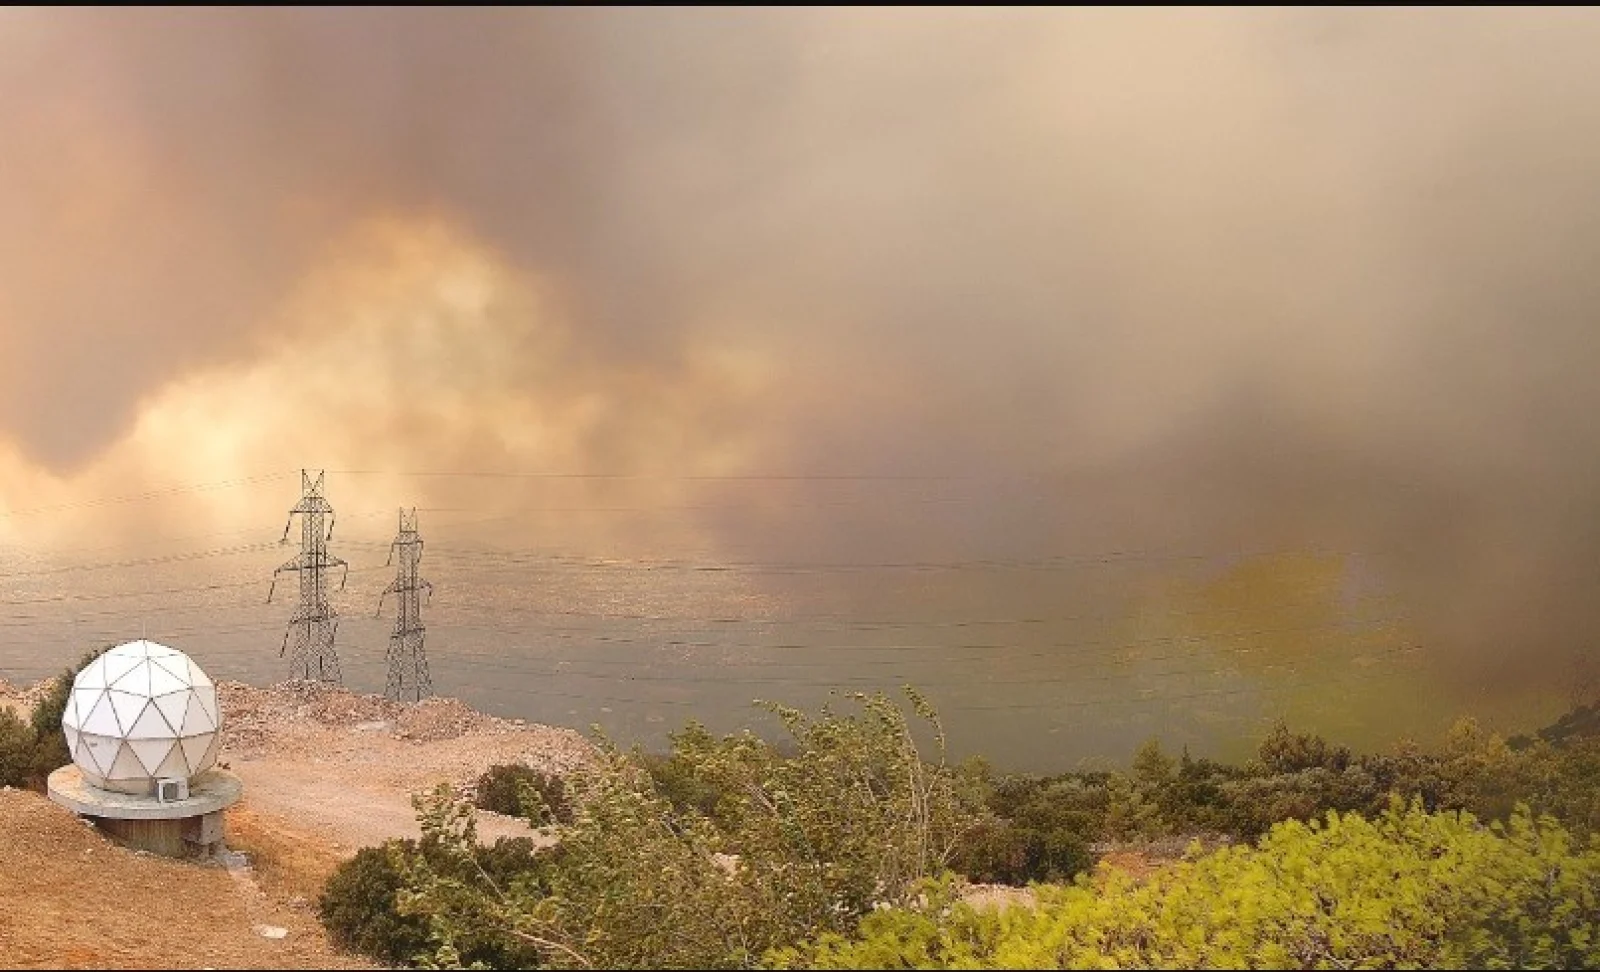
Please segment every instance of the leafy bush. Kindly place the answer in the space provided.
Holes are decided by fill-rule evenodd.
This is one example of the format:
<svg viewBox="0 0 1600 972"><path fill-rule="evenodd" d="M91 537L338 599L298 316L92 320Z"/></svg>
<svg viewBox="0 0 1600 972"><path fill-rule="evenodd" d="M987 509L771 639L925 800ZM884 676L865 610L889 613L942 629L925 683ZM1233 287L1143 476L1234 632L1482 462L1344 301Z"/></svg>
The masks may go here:
<svg viewBox="0 0 1600 972"><path fill-rule="evenodd" d="M1600 850L1579 851L1568 833L1549 817L1536 823L1523 808L1504 826L1485 827L1466 814L1434 814L1395 804L1374 822L1353 814L1329 814L1325 822L1278 824L1257 848L1232 848L1180 863L1142 884L1115 874L1101 889L1081 880L1072 887L1040 888L1038 906L979 911L954 901L948 886L934 886L924 906L875 912L863 921L857 938L826 934L809 946L772 952L772 963L791 968L1590 968L1600 963Z"/></svg>
<svg viewBox="0 0 1600 972"><path fill-rule="evenodd" d="M1167 753L1153 740L1138 750L1129 771L996 777L982 760L947 766L937 718L914 692L911 707L931 724L939 751L928 761L919 754L908 715L883 695L859 696L860 714L813 716L773 705L789 736L773 743L747 732L718 738L695 722L674 735L667 755L623 752L603 740L595 769L562 782L555 848L536 852L528 841L478 846L470 813L446 789L418 802L424 840L390 847L387 866L330 893L364 902L336 921L398 942L379 957L507 967L747 967L770 955L783 962L901 967L911 965L1405 965L1460 962L1561 965L1593 960L1596 858L1572 849L1600 827L1600 737L1570 733L1513 747L1470 722L1459 723L1438 752L1405 743L1365 757L1279 725L1242 767ZM1099 893L1084 874L1100 842L1175 837L1263 838L1261 848L1237 848L1158 871L1146 886L1113 876ZM1039 890L1040 908L981 915L955 904L951 869L983 883L1078 882ZM528 767L498 766L480 780L479 804L494 809L553 804ZM1474 821L1505 822L1496 832Z"/></svg>
<svg viewBox="0 0 1600 972"><path fill-rule="evenodd" d="M318 901L319 916L331 939L340 946L392 965L404 965L427 951L430 943L428 922L423 917L399 914L395 895L404 888L404 870L397 865L394 855L408 856L416 853L416 841L404 840L361 849L330 876Z"/></svg>
<svg viewBox="0 0 1600 972"><path fill-rule="evenodd" d="M476 782L475 803L478 808L505 815L525 817L537 826L552 822L571 824L573 815L563 781L559 776L542 772L520 763L492 765Z"/></svg>
<svg viewBox="0 0 1600 972"><path fill-rule="evenodd" d="M1088 846L1104 829L1109 795L1105 785L1108 774L1067 774L1055 777L1008 776L992 782L986 773L971 777L992 815L968 830L958 843L950 867L974 882L1022 885L1034 881L1069 880L1076 874L1092 867L1095 859Z"/></svg>
<svg viewBox="0 0 1600 972"><path fill-rule="evenodd" d="M1484 820L1507 820L1516 804L1525 801L1536 814L1550 813L1580 836L1600 831L1600 789L1590 783L1600 771L1600 737L1568 733L1559 745L1538 738L1514 747L1467 719L1455 724L1441 749L1431 752L1405 741L1385 753L1357 756L1318 737L1276 726L1261 744L1257 758L1240 767L1184 755L1173 761L1154 740L1141 747L1129 773L1069 774L1053 777L1010 777L988 782L987 805L1011 829L990 828L973 839L1001 857L987 863L965 852L961 859L974 877L1002 869L1004 859L1017 859L1027 830L1059 835L1073 831L1089 844L1208 834L1251 842L1284 820L1311 820L1333 811L1381 815L1392 796L1418 800L1429 811L1465 810ZM1017 878L1046 879L1022 866ZM1565 717L1558 725L1572 725L1576 717Z"/></svg>
<svg viewBox="0 0 1600 972"><path fill-rule="evenodd" d="M1293 774L1319 768L1335 772L1342 772L1350 763L1351 755L1348 749L1331 745L1318 736L1290 732L1284 723L1278 722L1258 747L1258 758L1269 773L1279 775Z"/></svg>
<svg viewBox="0 0 1600 972"><path fill-rule="evenodd" d="M670 736L675 752L666 755L656 754L638 754L636 759L649 775L657 793L669 802L676 813L695 812L714 820L718 818L718 808L726 795L725 791L696 771L694 764L676 751L683 749L693 749L704 744L700 737L709 738L710 734L701 724L691 721L683 730Z"/></svg>
<svg viewBox="0 0 1600 972"><path fill-rule="evenodd" d="M932 724L940 751L931 764L920 757L906 714L885 695L859 696L861 716L809 715L771 705L793 738L789 755L746 732L719 739L694 726L674 737L674 773L684 792L716 793L711 816L687 801L681 809L664 795L640 755L623 752L603 740L596 768L577 781L580 791L573 823L556 827L559 846L540 873L493 885L471 885L456 877L475 845L475 823L444 788L419 803L419 820L442 856L420 855L412 861L400 909L431 916L441 962L464 956L463 940L474 929L497 928L500 940L532 945L551 966L748 968L769 948L801 941L820 930L847 931L877 903L906 903L925 879L944 872L960 835L977 819L976 808L963 801L945 759L937 718L920 696L908 692L914 711Z"/></svg>
<svg viewBox="0 0 1600 972"><path fill-rule="evenodd" d="M1591 736L1556 747L1541 743L1528 756L1526 800L1537 810L1553 815L1578 833L1588 835L1591 839L1600 834L1600 786L1594 781L1600 781L1600 736Z"/></svg>
<svg viewBox="0 0 1600 972"><path fill-rule="evenodd" d="M8 711L0 713L0 785L32 788L43 792L50 773L71 761L62 729L62 719L73 682L79 672L106 649L87 652L76 665L51 681L45 694L35 705L26 723Z"/></svg>
<svg viewBox="0 0 1600 972"><path fill-rule="evenodd" d="M0 786L19 787L26 785L32 768L35 749L36 736L31 726L13 713L10 709L0 708Z"/></svg>
<svg viewBox="0 0 1600 972"><path fill-rule="evenodd" d="M1068 880L1092 867L1095 859L1082 835L1069 828L1042 829L1002 819L993 819L976 825L964 835L951 862L952 869L974 882L995 884L1024 885L1031 882Z"/></svg>
<svg viewBox="0 0 1600 972"><path fill-rule="evenodd" d="M50 682L47 690L35 705L30 717L30 722L35 732L41 736L59 736L62 732L62 721L74 682L79 672L104 653L105 649L87 652L78 663Z"/></svg>
<svg viewBox="0 0 1600 972"><path fill-rule="evenodd" d="M335 943L391 965L403 966L434 955L431 918L400 907L409 874L424 858L467 889L505 885L536 872L543 865L529 838L502 839L490 846L478 846L470 858L455 867L435 841L392 840L381 846L364 848L331 875L318 902L319 917ZM467 964L480 963L492 968L532 968L538 965L538 952L475 924L465 923L454 938L460 959Z"/></svg>

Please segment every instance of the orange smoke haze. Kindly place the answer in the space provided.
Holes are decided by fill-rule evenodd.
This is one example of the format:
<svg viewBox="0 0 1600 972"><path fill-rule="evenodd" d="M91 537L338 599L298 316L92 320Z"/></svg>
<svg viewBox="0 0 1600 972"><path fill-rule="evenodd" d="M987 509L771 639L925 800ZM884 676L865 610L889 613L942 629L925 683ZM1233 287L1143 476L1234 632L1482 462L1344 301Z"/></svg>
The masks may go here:
<svg viewBox="0 0 1600 972"><path fill-rule="evenodd" d="M1507 685L1550 679L1600 634L1600 534L1589 521L1600 491L1600 343L1593 337L1600 282L1584 258L1600 248L1600 204L1590 189L1600 156L1600 14L1582 10L977 10L4 10L0 28L0 502L13 511L60 504L72 514L0 519L7 541L49 545L177 527L162 516L233 525L278 517L294 492L211 490L165 512L90 502L174 483L220 482L303 467L632 474L637 480L568 483L559 501L691 507L651 543L782 557L1047 556L1108 549L1342 549L1368 553L1461 677ZM366 475L340 481L340 503L380 510L407 503L495 508L547 501L531 487ZM831 503L822 486L751 489L710 475L922 476L964 496L940 506L908 485L888 504ZM615 548L639 541L623 518L562 525L572 547Z"/></svg>

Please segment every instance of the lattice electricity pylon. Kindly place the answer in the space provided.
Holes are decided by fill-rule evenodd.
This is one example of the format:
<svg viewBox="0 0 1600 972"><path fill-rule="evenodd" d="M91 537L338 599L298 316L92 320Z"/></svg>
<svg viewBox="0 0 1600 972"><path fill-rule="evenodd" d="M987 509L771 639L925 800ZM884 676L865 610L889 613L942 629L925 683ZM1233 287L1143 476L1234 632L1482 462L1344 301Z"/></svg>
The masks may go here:
<svg viewBox="0 0 1600 972"><path fill-rule="evenodd" d="M417 571L423 551L423 542L418 533L415 507L409 514L403 508L399 512L399 529L390 549L389 563L393 563L395 552L399 552L399 564L396 578L381 594L376 616L380 616L385 598L392 593L397 595L398 611L388 650L388 672L385 693L390 700L403 701L409 696L416 702L433 693L424 647L425 626L421 622L419 596L426 589L431 604L432 583L418 577Z"/></svg>
<svg viewBox="0 0 1600 972"><path fill-rule="evenodd" d="M298 556L275 570L268 599L271 603L279 573L290 570L299 572L300 590L299 606L288 623L279 657L289 651L292 642L290 677L338 683L342 681L334 645L338 622L337 615L329 603L325 573L331 567L344 567L341 591L348 576L347 562L327 554L326 545L333 531L333 509L322 494L324 476L320 469L314 481L306 470L302 470L302 500L290 512L281 543L287 543L294 514L302 516L302 551ZM322 527L325 515L328 521L326 533Z"/></svg>

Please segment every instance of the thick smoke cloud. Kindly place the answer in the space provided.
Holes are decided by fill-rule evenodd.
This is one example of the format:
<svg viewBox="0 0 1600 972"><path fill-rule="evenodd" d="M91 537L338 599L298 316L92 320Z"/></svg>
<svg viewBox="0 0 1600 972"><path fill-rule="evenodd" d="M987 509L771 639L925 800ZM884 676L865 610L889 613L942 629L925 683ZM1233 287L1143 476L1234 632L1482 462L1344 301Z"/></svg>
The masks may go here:
<svg viewBox="0 0 1600 972"><path fill-rule="evenodd" d="M1377 556L1414 609L1425 640L1473 678L1541 678L1600 636L1591 590L1600 579L1598 386L1600 282L1584 257L1600 250L1600 76L1589 67L1600 18L1588 11L625 11L99 11L0 13L0 422L26 464L66 478L105 460L178 390L264 367L292 376L284 343L355 326L306 297L309 280L338 276L363 225L442 226L541 297L503 330L448 332L436 355L348 359L327 387L392 387L395 370L425 361L483 392L404 443L383 431L415 428L425 415L345 390L364 417L327 449L344 462L433 467L443 460L489 467L533 459L573 469L941 475L976 497L953 507L747 506L707 518L705 529L731 543L833 557L1024 556L1120 547L1357 549ZM552 451L508 442L508 429L579 412L597 394L612 411ZM307 354L382 347L377 331L363 344L309 343ZM703 485L699 497L711 507L741 486Z"/></svg>

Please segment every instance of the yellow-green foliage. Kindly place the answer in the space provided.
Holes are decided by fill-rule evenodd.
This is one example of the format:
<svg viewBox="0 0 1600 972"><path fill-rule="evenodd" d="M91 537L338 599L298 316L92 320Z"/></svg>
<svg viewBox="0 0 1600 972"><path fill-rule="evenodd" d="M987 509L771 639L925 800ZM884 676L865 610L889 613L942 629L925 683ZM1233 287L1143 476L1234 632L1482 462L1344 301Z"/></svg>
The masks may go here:
<svg viewBox="0 0 1600 972"><path fill-rule="evenodd" d="M864 919L856 937L822 936L809 946L772 953L778 967L872 968L1595 968L1600 960L1600 850L1576 848L1568 832L1549 817L1536 822L1520 807L1505 826L1484 827L1467 814L1427 812L1395 805L1375 820L1331 812L1323 822L1281 822L1255 847L1232 848L1182 862L1141 884L1117 875L1098 888L1082 880L1071 886L1038 888L1038 906L979 911L950 899L948 888L935 888L923 908L883 910Z"/></svg>

